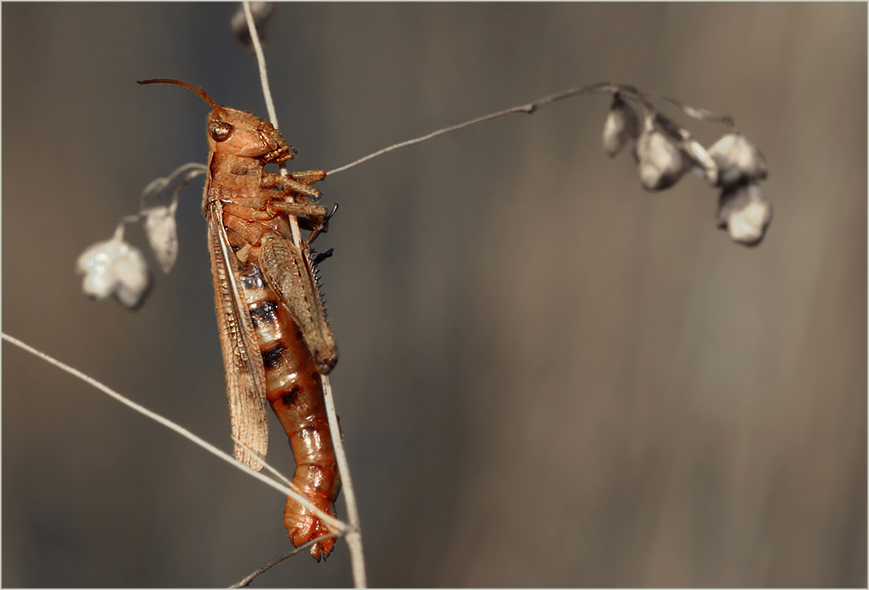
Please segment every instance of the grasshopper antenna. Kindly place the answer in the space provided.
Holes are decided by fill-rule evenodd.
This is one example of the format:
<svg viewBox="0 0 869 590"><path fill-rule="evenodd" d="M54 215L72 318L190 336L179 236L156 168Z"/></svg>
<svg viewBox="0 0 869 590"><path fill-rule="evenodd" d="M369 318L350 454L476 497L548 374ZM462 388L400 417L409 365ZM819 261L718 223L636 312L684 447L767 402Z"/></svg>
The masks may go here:
<svg viewBox="0 0 869 590"><path fill-rule="evenodd" d="M216 110L223 111L223 108L219 105L215 103L205 91L205 89L197 88L186 82L175 79L157 78L159 79L153 79L138 81L136 82L141 85L148 84L161 83L176 84L187 88L194 92Z"/></svg>

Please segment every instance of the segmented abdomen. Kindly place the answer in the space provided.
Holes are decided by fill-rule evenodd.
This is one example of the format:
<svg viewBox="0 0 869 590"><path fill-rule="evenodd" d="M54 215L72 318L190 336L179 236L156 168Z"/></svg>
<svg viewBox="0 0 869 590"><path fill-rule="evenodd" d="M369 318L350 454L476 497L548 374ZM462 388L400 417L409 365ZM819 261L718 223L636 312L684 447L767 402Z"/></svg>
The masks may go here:
<svg viewBox="0 0 869 590"><path fill-rule="evenodd" d="M297 327L256 264L251 263L239 273L244 299L254 326L265 370L267 399L288 435L296 464L293 482L312 503L330 515L334 515L334 502L341 487L325 411L320 375ZM285 527L292 543L296 546L329 532L325 524L308 509L288 496L284 514ZM334 545L334 538L312 546L311 554L318 560L329 555Z"/></svg>

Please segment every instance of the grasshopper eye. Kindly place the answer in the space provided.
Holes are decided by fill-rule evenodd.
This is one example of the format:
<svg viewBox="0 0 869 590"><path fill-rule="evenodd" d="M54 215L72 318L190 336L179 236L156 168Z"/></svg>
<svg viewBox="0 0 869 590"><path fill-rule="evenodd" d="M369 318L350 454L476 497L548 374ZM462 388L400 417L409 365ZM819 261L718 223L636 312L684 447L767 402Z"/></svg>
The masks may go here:
<svg viewBox="0 0 869 590"><path fill-rule="evenodd" d="M232 125L223 121L213 120L208 123L208 131L213 140L217 142L222 142L227 140L232 133L233 129Z"/></svg>

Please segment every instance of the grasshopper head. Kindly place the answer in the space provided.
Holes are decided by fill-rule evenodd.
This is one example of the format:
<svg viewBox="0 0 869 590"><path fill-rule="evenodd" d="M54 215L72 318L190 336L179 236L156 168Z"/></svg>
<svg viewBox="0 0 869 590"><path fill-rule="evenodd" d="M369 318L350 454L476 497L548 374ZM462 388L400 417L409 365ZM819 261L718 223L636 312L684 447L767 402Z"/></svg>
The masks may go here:
<svg viewBox="0 0 869 590"><path fill-rule="evenodd" d="M193 91L213 108L207 119L207 127L209 146L211 151L229 155L259 159L266 163L282 163L292 158L295 151L286 141L278 130L271 124L248 112L233 108L221 106L214 102L203 89L198 89L183 81L171 79L152 79L138 82L139 84L166 83L181 85Z"/></svg>
<svg viewBox="0 0 869 590"><path fill-rule="evenodd" d="M265 163L280 163L292 159L294 150L271 124L248 112L228 107L215 107L208 116L207 128L210 151L231 155L260 159Z"/></svg>

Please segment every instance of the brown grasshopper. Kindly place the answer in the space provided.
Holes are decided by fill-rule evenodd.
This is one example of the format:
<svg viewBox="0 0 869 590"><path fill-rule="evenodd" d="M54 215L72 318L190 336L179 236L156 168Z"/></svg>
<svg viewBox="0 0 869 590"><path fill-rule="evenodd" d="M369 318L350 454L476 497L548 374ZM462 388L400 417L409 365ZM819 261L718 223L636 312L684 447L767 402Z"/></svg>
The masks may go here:
<svg viewBox="0 0 869 590"><path fill-rule="evenodd" d="M216 104L204 91L177 79L140 80L139 84L172 83L191 89L213 108L206 119L209 145L208 172L202 206L207 222L217 317L224 360L231 422L237 460L259 471L268 446L268 420L265 406L267 400L289 437L296 464L293 483L316 506L332 516L340 482L325 411L320 375L329 373L337 361L335 341L324 312L310 254L310 244L332 216L314 202L321 194L309 185L325 177L325 171L310 170L282 176L266 171L264 165L292 160L294 150L271 124L248 112ZM324 523L311 511L288 496L283 519L291 542L296 546L329 532ZM292 219L311 231L306 241L298 247L292 239ZM333 550L334 538L313 545L311 553L318 561Z"/></svg>

